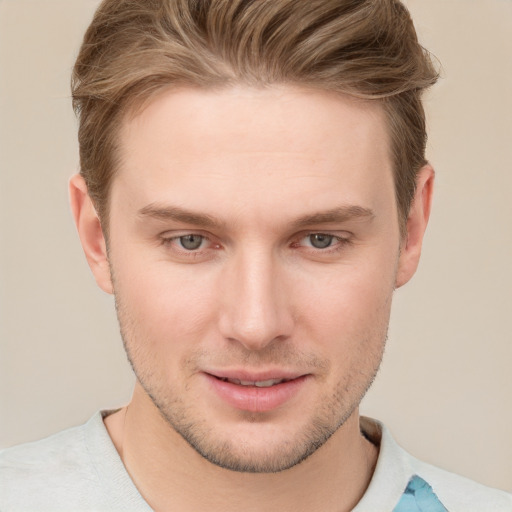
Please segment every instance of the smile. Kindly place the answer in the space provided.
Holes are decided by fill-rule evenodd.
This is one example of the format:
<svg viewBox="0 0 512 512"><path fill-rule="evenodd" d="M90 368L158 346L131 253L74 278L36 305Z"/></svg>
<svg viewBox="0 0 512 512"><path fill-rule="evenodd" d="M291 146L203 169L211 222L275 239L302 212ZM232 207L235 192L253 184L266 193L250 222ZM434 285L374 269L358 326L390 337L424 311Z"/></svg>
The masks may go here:
<svg viewBox="0 0 512 512"><path fill-rule="evenodd" d="M219 375L204 373L211 390L216 398L231 408L257 413L272 411L286 405L297 397L306 386L312 376L308 374L304 375L288 375L281 377L274 375L263 375L259 376L253 375Z"/></svg>
<svg viewBox="0 0 512 512"><path fill-rule="evenodd" d="M272 379L257 381L251 381L235 379L224 378L220 378L220 380L234 384L245 386L252 386L262 388L274 386L274 385L289 381L291 379Z"/></svg>

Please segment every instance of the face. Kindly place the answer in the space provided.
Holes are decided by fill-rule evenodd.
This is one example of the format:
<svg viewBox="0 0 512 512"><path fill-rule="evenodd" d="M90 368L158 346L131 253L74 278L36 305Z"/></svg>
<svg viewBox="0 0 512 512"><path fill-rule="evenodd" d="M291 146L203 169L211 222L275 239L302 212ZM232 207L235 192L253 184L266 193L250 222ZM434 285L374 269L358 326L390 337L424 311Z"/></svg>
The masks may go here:
<svg viewBox="0 0 512 512"><path fill-rule="evenodd" d="M381 361L400 256L398 221L385 120L379 105L360 102L337 95L285 87L261 90L242 88L214 92L189 89L162 93L141 113L125 121L120 137L122 162L111 191L109 258L123 339L139 383L173 429L206 458L220 466L239 471L269 472L287 469L307 457L333 435L356 410Z"/></svg>

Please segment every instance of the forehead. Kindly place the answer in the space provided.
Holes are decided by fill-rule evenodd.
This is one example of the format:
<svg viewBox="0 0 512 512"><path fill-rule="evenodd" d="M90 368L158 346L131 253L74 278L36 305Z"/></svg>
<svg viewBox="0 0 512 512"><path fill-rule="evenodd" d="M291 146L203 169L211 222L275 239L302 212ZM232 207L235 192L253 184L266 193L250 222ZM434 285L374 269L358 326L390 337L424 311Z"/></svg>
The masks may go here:
<svg viewBox="0 0 512 512"><path fill-rule="evenodd" d="M262 213L267 208L285 207L290 215L303 213L299 208L304 201L314 203L335 202L335 195L342 195L338 201L359 204L362 200L377 201L382 192L393 193L388 139L384 111L378 102L366 102L329 92L282 86L263 89L240 87L217 91L194 89L185 89L165 91L152 100L144 110L124 121L120 134L121 167L113 183L113 197L117 187L141 207L151 203L180 202L189 208L220 209L223 200L243 210L256 203Z"/></svg>

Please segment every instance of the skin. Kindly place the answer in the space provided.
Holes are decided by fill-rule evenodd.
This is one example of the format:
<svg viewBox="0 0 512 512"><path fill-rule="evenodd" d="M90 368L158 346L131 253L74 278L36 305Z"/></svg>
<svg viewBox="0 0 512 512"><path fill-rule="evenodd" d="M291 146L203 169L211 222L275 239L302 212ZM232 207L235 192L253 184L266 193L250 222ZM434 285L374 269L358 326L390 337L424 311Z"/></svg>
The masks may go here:
<svg viewBox="0 0 512 512"><path fill-rule="evenodd" d="M400 237L385 117L379 103L362 102L332 93L283 86L264 89L241 87L217 91L186 89L162 92L143 111L125 119L120 134L121 167L111 187L108 252L100 223L80 175L70 180L71 205L84 250L99 287L115 296L124 343L138 380L130 404L105 420L107 428L131 477L153 510L301 510L350 511L364 494L376 463L377 449L360 435L358 405L378 370L384 347L394 289L408 281L416 270L431 203L433 171L428 165L420 171L405 238ZM283 403L264 411L264 401L256 399L253 409L235 407L218 394L213 375L299 376L297 389ZM199 243L198 249L187 250L184 243Z"/></svg>

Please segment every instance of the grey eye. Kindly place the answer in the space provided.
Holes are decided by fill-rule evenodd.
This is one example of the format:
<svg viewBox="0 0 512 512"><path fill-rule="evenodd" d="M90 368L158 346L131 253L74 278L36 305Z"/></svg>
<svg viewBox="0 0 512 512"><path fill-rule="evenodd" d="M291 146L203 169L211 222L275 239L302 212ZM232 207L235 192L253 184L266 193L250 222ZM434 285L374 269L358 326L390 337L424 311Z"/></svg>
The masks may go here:
<svg viewBox="0 0 512 512"><path fill-rule="evenodd" d="M310 235L308 237L312 247L319 249L324 249L328 247L332 244L334 237L333 235L329 235L320 233Z"/></svg>
<svg viewBox="0 0 512 512"><path fill-rule="evenodd" d="M202 243L203 243L204 237L200 235L194 234L182 236L179 239L180 244L184 249L192 251L192 250L196 250L201 247Z"/></svg>

